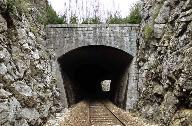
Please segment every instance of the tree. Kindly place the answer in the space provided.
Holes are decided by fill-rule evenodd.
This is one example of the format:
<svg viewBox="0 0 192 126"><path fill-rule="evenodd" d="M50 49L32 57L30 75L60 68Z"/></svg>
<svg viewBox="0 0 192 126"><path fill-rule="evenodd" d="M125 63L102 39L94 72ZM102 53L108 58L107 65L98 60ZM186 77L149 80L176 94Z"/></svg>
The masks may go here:
<svg viewBox="0 0 192 126"><path fill-rule="evenodd" d="M57 14L54 10L51 5L48 5L46 13L47 19L48 20L44 23L47 25L48 24L62 24L66 23L66 19L64 22L64 17L62 16L57 15Z"/></svg>
<svg viewBox="0 0 192 126"><path fill-rule="evenodd" d="M127 17L123 18L120 18L122 17L118 15L118 13L117 11L113 16L111 13L106 22L106 23L111 24L139 24L141 22L140 7L141 9L140 3L138 3L136 4L131 8L131 12L130 13Z"/></svg>
<svg viewBox="0 0 192 126"><path fill-rule="evenodd" d="M135 24L139 24L141 21L142 20L140 12L141 7L140 3L136 3L138 4L135 4L132 8L130 13L128 17L127 15L126 19L125 17L123 22L126 23Z"/></svg>
<svg viewBox="0 0 192 126"><path fill-rule="evenodd" d="M70 24L78 24L78 18L75 14L71 16L70 19Z"/></svg>
<svg viewBox="0 0 192 126"><path fill-rule="evenodd" d="M123 19L118 15L118 13L117 11L114 15L110 14L110 15L106 21L107 24L122 24L123 22L122 23Z"/></svg>
<svg viewBox="0 0 192 126"><path fill-rule="evenodd" d="M94 18L87 18L82 21L82 24L101 24L102 23L100 17L95 16Z"/></svg>

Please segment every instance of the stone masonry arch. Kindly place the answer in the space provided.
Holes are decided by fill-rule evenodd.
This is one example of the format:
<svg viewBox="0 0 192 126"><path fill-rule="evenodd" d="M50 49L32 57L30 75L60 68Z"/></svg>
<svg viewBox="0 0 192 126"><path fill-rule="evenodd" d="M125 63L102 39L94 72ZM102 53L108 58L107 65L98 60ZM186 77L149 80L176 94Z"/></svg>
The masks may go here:
<svg viewBox="0 0 192 126"><path fill-rule="evenodd" d="M73 102L70 101L68 95L70 94L65 90L69 90L65 86L66 80L62 78L69 78L67 74L62 72L62 61L70 59L71 58L61 58L66 56L70 52L76 51L79 49L85 49L87 52L95 55L96 53L89 50L94 50L97 47L95 46L104 48L104 50L97 48L96 50L104 51L105 54L108 54L103 50L115 51L119 50L119 53L115 53L116 59L125 62L123 58L127 59L122 56L124 52L131 56L131 60L127 60L128 67L125 68L124 73L122 78L128 78L123 80L128 86L119 89L119 95L122 91L126 93L124 101L126 103L122 103L118 100L113 100L119 107L127 109L132 109L137 102L138 98L137 83L137 75L138 71L136 61L137 48L137 44L139 29L139 25L121 24L115 24L111 25L105 24L83 24L79 25L73 24L59 24L55 25L48 25L46 29L47 37L47 43L44 45L49 48L54 49L58 58L57 71L57 76L60 81L58 84L62 94L62 99L64 107L70 106ZM98 55L98 61L101 59L102 55ZM75 55L81 54L78 56L82 57L81 51ZM110 62L116 62L114 58L114 60L110 60ZM89 48L88 52L86 48ZM107 55L110 57L110 54ZM78 60L81 61L81 59ZM90 60L85 60L88 61Z"/></svg>

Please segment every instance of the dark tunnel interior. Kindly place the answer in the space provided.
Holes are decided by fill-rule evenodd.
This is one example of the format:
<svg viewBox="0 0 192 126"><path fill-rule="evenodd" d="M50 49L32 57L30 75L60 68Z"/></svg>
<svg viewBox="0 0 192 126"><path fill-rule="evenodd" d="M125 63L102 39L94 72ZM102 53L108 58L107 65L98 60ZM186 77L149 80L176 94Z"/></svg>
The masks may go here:
<svg viewBox="0 0 192 126"><path fill-rule="evenodd" d="M125 94L121 94L121 88L127 87L128 80L125 80L124 76L128 76L128 71L126 71L129 67L130 62L131 62L133 57L127 53L121 50L112 47L104 46L97 46L86 46L78 48L68 52L57 59L60 67L63 79L64 86L69 106L78 102L86 99L91 100L104 99L108 99L118 105L118 101L119 97L122 96L126 97ZM102 91L101 84L102 80L111 80L110 91L106 92ZM126 99L124 98L123 104L118 106L123 107Z"/></svg>

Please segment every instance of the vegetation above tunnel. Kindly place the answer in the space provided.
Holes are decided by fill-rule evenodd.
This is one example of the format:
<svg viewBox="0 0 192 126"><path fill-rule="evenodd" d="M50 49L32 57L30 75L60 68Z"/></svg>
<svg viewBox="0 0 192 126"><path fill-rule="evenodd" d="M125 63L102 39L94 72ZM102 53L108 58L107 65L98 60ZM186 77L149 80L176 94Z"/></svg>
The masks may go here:
<svg viewBox="0 0 192 126"><path fill-rule="evenodd" d="M84 17L82 21L79 20L77 15L76 14L72 14L69 18L69 21L67 21L67 18L65 13L63 16L59 16L54 10L51 6L52 5L48 5L46 15L47 16L45 20L44 19L43 24L47 25L48 24L66 24L67 22L71 24L79 24L77 23L86 24L100 24L104 23L111 24L139 24L141 21L141 16L140 12L141 8L141 4L140 3L136 3L131 9L129 15L124 18L120 16L119 12L118 11L114 14L113 15L110 11L108 18L104 20L102 20L101 16L98 16L97 12L93 17L85 18Z"/></svg>

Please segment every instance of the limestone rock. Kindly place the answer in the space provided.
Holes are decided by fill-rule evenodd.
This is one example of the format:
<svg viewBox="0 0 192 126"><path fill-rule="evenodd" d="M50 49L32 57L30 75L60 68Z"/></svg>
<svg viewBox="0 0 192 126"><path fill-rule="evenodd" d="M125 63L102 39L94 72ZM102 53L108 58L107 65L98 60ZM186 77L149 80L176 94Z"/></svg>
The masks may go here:
<svg viewBox="0 0 192 126"><path fill-rule="evenodd" d="M28 43L24 43L22 46L24 50L30 51L31 49L31 48Z"/></svg>
<svg viewBox="0 0 192 126"><path fill-rule="evenodd" d="M18 34L18 38L20 41L19 40L20 44L24 44L26 42L27 38L27 29L25 28L18 28L17 30Z"/></svg>
<svg viewBox="0 0 192 126"><path fill-rule="evenodd" d="M0 11L5 12L7 8L7 0L0 0Z"/></svg>
<svg viewBox="0 0 192 126"><path fill-rule="evenodd" d="M182 12L180 15L179 19L181 22L185 22L192 21L192 9L189 10L185 12Z"/></svg>
<svg viewBox="0 0 192 126"><path fill-rule="evenodd" d="M4 62L6 65L10 60L10 54L6 48L0 46L0 62Z"/></svg>
<svg viewBox="0 0 192 126"><path fill-rule="evenodd" d="M10 99L9 106L9 121L13 123L14 123L14 122L17 117L14 115L16 115L19 113L17 112L21 110L21 105L20 104L15 97L11 97Z"/></svg>
<svg viewBox="0 0 192 126"><path fill-rule="evenodd" d="M40 116L38 111L37 110L33 108L34 109L25 108L20 112L22 113L20 113L22 118L26 119L28 122L32 123L32 124L38 120Z"/></svg>
<svg viewBox="0 0 192 126"><path fill-rule="evenodd" d="M158 110L158 106L155 104L153 105L147 105L142 108L142 113L145 118L152 118L152 117L157 110Z"/></svg>
<svg viewBox="0 0 192 126"><path fill-rule="evenodd" d="M41 117L45 117L46 119L47 115L48 117L49 111L51 108L51 104L53 103L49 102L45 102L47 103L44 105L43 104L40 110L39 110Z"/></svg>
<svg viewBox="0 0 192 126"><path fill-rule="evenodd" d="M22 120L16 120L15 125L16 126L29 126L29 125L25 119L20 119Z"/></svg>
<svg viewBox="0 0 192 126"><path fill-rule="evenodd" d="M18 81L12 84L14 85L12 85L14 88L16 92L17 90L17 93L21 94L19 95L28 96L32 96L32 89L25 83L21 81Z"/></svg>
<svg viewBox="0 0 192 126"><path fill-rule="evenodd" d="M190 126L192 123L192 110L188 109L183 109L185 110L179 110L175 115L172 120L171 125L172 126L178 126L183 125Z"/></svg>
<svg viewBox="0 0 192 126"><path fill-rule="evenodd" d="M28 34L31 39L34 40L35 40L36 37L35 36L32 32L29 32Z"/></svg>
<svg viewBox="0 0 192 126"><path fill-rule="evenodd" d="M140 67L144 66L144 63L141 59L138 64Z"/></svg>
<svg viewBox="0 0 192 126"><path fill-rule="evenodd" d="M7 74L1 79L8 85L14 82L15 80L15 79L12 75L8 74Z"/></svg>
<svg viewBox="0 0 192 126"><path fill-rule="evenodd" d="M164 100L160 107L161 117L163 122L162 123L168 122L170 119L171 121L171 119L176 111L176 106L179 101L178 100L174 95L173 93L169 92L165 95Z"/></svg>
<svg viewBox="0 0 192 126"><path fill-rule="evenodd" d="M143 19L147 19L149 16L149 12L148 8L145 7L141 14L142 18Z"/></svg>
<svg viewBox="0 0 192 126"><path fill-rule="evenodd" d="M177 3L178 5L179 0L169 0L167 1L171 7L175 7L176 5Z"/></svg>
<svg viewBox="0 0 192 126"><path fill-rule="evenodd" d="M4 63L0 63L0 75L5 75L7 72L7 68Z"/></svg>
<svg viewBox="0 0 192 126"><path fill-rule="evenodd" d="M5 59L5 55L1 50L0 52L0 62L1 62Z"/></svg>
<svg viewBox="0 0 192 126"><path fill-rule="evenodd" d="M15 111L18 111L20 107L20 105L18 101L13 97L12 98L8 99L10 100L6 99L3 101L1 98L0 107L0 125L2 126L6 125L4 126L9 126L13 125L15 120L15 115L18 113Z"/></svg>
<svg viewBox="0 0 192 126"><path fill-rule="evenodd" d="M177 31L176 32L176 36L180 36L183 35L187 28L187 23L185 22L183 22L179 24L178 27Z"/></svg>
<svg viewBox="0 0 192 126"><path fill-rule="evenodd" d="M40 58L38 50L33 50L35 51L31 51L32 58L36 60L38 60Z"/></svg>
<svg viewBox="0 0 192 126"><path fill-rule="evenodd" d="M7 24L6 20L1 16L3 15L0 15L0 33L1 33L7 30Z"/></svg>
<svg viewBox="0 0 192 126"><path fill-rule="evenodd" d="M154 27L154 36L157 38L161 38L164 33L164 30L165 24L155 24Z"/></svg>
<svg viewBox="0 0 192 126"><path fill-rule="evenodd" d="M17 77L18 76L20 78L22 78L27 70L29 65L29 62L27 61L25 62L21 60L16 59L18 60L15 60L15 64L17 67L17 71L15 71Z"/></svg>
<svg viewBox="0 0 192 126"><path fill-rule="evenodd" d="M11 93L4 90L5 89L0 89L0 99L4 99L9 98L9 96L13 95Z"/></svg>
<svg viewBox="0 0 192 126"><path fill-rule="evenodd" d="M153 90L154 93L160 95L164 94L163 93L163 86L161 85L155 85L154 89Z"/></svg>
<svg viewBox="0 0 192 126"><path fill-rule="evenodd" d="M8 121L9 111L9 105L7 100L3 101L5 102L0 102L0 125L2 125L6 122Z"/></svg>
<svg viewBox="0 0 192 126"><path fill-rule="evenodd" d="M185 3L185 4L182 9L183 10L187 10L192 8L192 0L187 0Z"/></svg>
<svg viewBox="0 0 192 126"><path fill-rule="evenodd" d="M156 19L155 18L155 23L159 24L163 24L167 23L170 13L170 6L169 6L167 1L165 1L163 7L161 8L159 13Z"/></svg>

